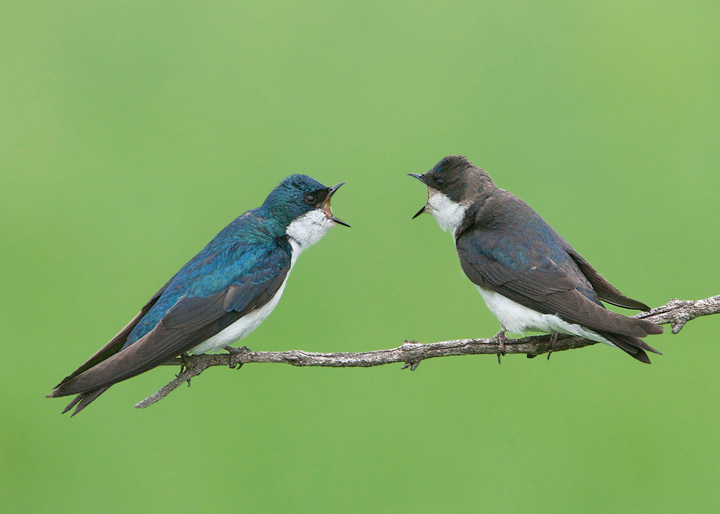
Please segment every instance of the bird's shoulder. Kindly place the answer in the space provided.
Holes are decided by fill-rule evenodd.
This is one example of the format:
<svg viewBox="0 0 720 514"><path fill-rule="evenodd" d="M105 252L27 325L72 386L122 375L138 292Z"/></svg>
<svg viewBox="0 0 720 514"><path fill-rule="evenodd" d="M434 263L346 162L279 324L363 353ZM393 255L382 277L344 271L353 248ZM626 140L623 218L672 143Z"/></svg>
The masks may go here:
<svg viewBox="0 0 720 514"><path fill-rule="evenodd" d="M241 311L266 302L274 295L286 278L292 263L292 249L285 236L261 238L247 236L246 231L230 230L226 230L220 234L173 276L156 302L137 324L124 345L130 345L148 333L174 308L178 309L183 306L196 310L204 298L210 302L219 300L227 311Z"/></svg>
<svg viewBox="0 0 720 514"><path fill-rule="evenodd" d="M169 284L169 289L183 288L189 294L214 294L239 280L243 281L250 277L254 280L258 279L258 274L269 277L273 272L279 272L290 265L292 254L292 249L284 233L265 221L257 210L252 210L237 218L224 229L179 271Z"/></svg>
<svg viewBox="0 0 720 514"><path fill-rule="evenodd" d="M564 239L526 203L508 191L500 190L475 209L470 211L456 234L456 244L462 260L462 253L480 254L518 272L536 270L549 271L565 264L570 258L565 249Z"/></svg>
<svg viewBox="0 0 720 514"><path fill-rule="evenodd" d="M567 250L568 246L564 239L526 203L511 193L500 190L477 211L457 235L456 244L463 271L475 284L495 290L501 287L513 287L520 294L530 294L534 290L555 291L576 289L594 303L598 303L597 294Z"/></svg>
<svg viewBox="0 0 720 514"><path fill-rule="evenodd" d="M477 229L483 229L487 231L511 231L531 235L540 236L544 239L559 237L552 227L527 203L512 193L498 188L493 194L489 196L483 201L471 206L467 211L464 222L457 234L461 233L466 230Z"/></svg>

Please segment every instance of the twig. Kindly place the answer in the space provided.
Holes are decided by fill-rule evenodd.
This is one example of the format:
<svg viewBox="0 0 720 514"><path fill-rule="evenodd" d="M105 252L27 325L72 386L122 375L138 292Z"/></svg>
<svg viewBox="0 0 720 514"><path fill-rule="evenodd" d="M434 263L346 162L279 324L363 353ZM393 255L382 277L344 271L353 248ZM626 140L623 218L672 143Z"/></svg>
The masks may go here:
<svg viewBox="0 0 720 514"><path fill-rule="evenodd" d="M406 364L402 367L415 370L422 360L439 357L482 354L526 354L529 359L542 354L580 348L597 343L580 337L561 334L553 342L550 335L533 336L507 340L503 343L498 338L480 339L464 339L422 344L415 341L407 341L397 348L355 353L319 353L296 350L281 352L254 352L245 348L226 354L215 354L180 357L167 361L163 365L179 365L183 367L180 374L171 382L149 397L135 405L136 409L148 407L166 396L181 385L211 367L218 366L238 367L250 363L283 363L295 366L344 367L370 367L401 362ZM720 294L706 299L691 301L671 300L666 305L633 316L661 324L671 324L673 334L677 334L687 322L697 317L720 313Z"/></svg>

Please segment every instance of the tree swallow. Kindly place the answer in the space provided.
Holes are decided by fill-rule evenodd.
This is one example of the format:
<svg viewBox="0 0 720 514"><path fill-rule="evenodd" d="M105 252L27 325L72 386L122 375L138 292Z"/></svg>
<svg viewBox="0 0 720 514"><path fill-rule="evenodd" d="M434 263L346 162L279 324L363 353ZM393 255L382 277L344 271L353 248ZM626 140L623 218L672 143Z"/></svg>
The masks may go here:
<svg viewBox="0 0 720 514"><path fill-rule="evenodd" d="M527 204L511 193L496 187L485 171L475 166L463 156L447 156L426 174L409 174L428 186L428 202L413 218L424 212L432 214L442 229L452 231L463 272L476 286L490 310L499 319L502 329L498 336L504 342L505 331L521 334L527 331L572 334L617 347L641 362L651 363L645 351L659 353L639 338L664 332L662 327L647 321L627 317L606 309L600 301L628 309L649 310L647 305L627 297L606 280Z"/></svg>
<svg viewBox="0 0 720 514"><path fill-rule="evenodd" d="M198 354L221 350L251 333L275 308L284 290L288 276L299 255L306 249L317 242L336 224L350 226L333 215L329 201L342 183L330 188L305 175L291 175L272 191L260 207L246 212L228 225L217 236L162 287L124 328L84 364L60 383L47 397L76 396L63 413L77 404L74 416L114 384L154 368L170 358L187 353Z"/></svg>

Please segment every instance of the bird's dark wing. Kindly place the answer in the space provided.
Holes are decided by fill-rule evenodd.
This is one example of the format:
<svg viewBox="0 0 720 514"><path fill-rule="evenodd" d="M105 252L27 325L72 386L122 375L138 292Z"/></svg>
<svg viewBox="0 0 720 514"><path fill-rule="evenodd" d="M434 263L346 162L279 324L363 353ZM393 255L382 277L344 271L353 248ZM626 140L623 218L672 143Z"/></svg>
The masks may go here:
<svg viewBox="0 0 720 514"><path fill-rule="evenodd" d="M166 284L144 305L139 313L103 347L99 350L86 362L61 382L62 384L68 381L118 352L124 345L130 333L142 318L155 304L167 286Z"/></svg>
<svg viewBox="0 0 720 514"><path fill-rule="evenodd" d="M208 296L183 296L165 314L153 329L140 339L118 352L103 360L99 359L100 352L94 356L95 364L65 380L53 390L50 396L54 397L74 394L87 395L96 392L113 384L135 376L157 366L166 360L190 350L230 325L249 312L267 303L278 291L287 277L291 262L289 245L282 244L267 248L251 246L245 251L252 253L245 259L241 254L233 267L236 274L223 290Z"/></svg>
<svg viewBox="0 0 720 514"><path fill-rule="evenodd" d="M649 322L626 317L608 310L594 302L581 292L588 284L583 284L578 274L573 275L566 272L546 254L542 260L543 266L532 266L518 258L520 252L531 251L521 247L513 252L501 251L495 248L497 237L492 237L483 229L470 229L460 234L456 242L462 268L470 280L481 287L495 291L518 303L543 314L556 314L569 323L578 324L593 330L644 338L649 333L661 333L663 328Z"/></svg>
<svg viewBox="0 0 720 514"><path fill-rule="evenodd" d="M578 253L565 241L565 249L591 284L601 300L616 306L631 309L649 311L650 307L639 301L630 298L624 295L601 275Z"/></svg>

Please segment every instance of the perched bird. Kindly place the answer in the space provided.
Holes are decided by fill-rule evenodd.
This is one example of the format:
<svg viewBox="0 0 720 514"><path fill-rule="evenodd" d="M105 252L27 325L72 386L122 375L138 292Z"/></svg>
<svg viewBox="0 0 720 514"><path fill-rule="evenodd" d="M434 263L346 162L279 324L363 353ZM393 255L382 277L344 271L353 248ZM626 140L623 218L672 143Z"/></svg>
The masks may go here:
<svg viewBox="0 0 720 514"><path fill-rule="evenodd" d="M342 183L330 188L305 175L292 175L281 182L268 196L260 207L246 212L234 220L162 287L124 328L84 364L60 383L47 397L76 396L63 413L77 404L74 416L114 384L154 368L170 358L187 353L200 354L223 349L252 332L274 309L281 297L289 274L299 255L306 249L320 240L335 224L348 225L333 215L329 200Z"/></svg>
<svg viewBox="0 0 720 514"><path fill-rule="evenodd" d="M476 286L490 310L499 319L502 329L496 337L505 342L505 331L521 334L529 330L554 334L567 333L616 346L641 362L651 363L645 351L659 353L639 338L664 332L662 327L647 321L627 317L606 309L601 301L628 309L649 310L647 305L627 297L607 281L528 205L511 193L496 187L486 172L475 166L463 156L447 156L425 174L409 174L428 186L428 201L413 218L425 212L432 214L442 229L452 231L463 272Z"/></svg>

